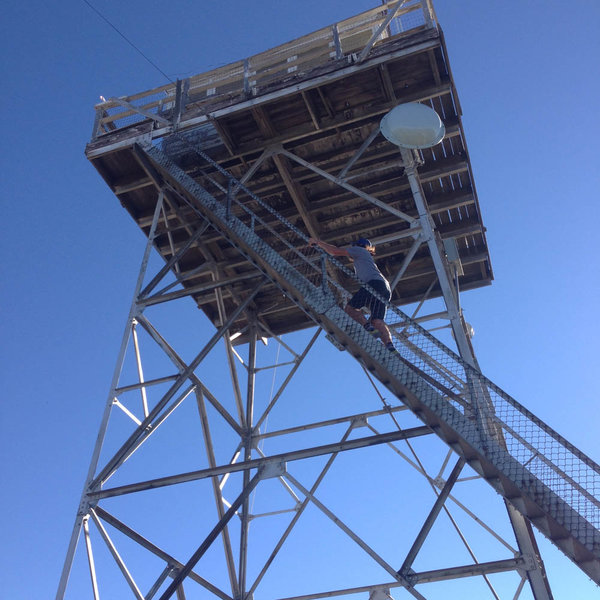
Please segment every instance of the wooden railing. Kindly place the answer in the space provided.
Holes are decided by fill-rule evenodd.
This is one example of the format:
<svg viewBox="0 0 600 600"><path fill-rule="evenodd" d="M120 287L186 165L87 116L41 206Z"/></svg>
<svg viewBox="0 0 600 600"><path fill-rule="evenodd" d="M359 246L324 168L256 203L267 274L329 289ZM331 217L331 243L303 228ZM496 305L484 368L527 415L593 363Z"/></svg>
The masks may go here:
<svg viewBox="0 0 600 600"><path fill-rule="evenodd" d="M196 75L177 83L172 82L150 90L123 97L109 99L95 106L96 117L92 139L149 119L163 125L177 122L183 110L215 102L222 98L238 97L244 99L258 96L274 84L293 79L333 60L355 59L368 44L376 44L384 40L401 36L421 28L436 26L435 14L430 0L400 0L390 2L245 59ZM393 19L382 28L392 11L396 11Z"/></svg>

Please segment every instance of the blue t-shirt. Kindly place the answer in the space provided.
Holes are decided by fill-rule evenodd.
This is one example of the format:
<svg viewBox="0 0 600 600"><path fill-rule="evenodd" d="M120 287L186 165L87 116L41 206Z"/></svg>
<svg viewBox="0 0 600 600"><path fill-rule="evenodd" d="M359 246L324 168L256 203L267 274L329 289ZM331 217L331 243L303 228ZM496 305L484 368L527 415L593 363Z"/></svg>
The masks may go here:
<svg viewBox="0 0 600 600"><path fill-rule="evenodd" d="M378 279L383 281L389 289L389 284L378 268L374 261L373 257L367 249L359 246L353 246L348 249L348 254L352 259L356 275L363 283L367 283L372 280Z"/></svg>

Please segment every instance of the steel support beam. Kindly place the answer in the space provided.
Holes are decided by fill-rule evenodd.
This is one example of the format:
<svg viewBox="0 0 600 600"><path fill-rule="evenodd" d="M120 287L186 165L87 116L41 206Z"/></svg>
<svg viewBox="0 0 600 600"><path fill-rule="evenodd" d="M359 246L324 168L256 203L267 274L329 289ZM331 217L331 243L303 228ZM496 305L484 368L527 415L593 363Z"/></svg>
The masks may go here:
<svg viewBox="0 0 600 600"><path fill-rule="evenodd" d="M305 494L305 498L297 508L296 513L290 522L265 563L248 592L248 596L252 596L275 558L281 549L286 540L308 505L309 501L309 496ZM310 493L314 494L333 464L336 458L338 453L334 451L317 477L311 488ZM340 444L345 444L354 427L353 423L351 423L342 437Z"/></svg>
<svg viewBox="0 0 600 600"><path fill-rule="evenodd" d="M212 477L261 467L267 463L274 463L287 462L376 445L427 435L433 433L428 426L421 426L408 429L350 440L342 443L340 442L272 455L265 459L253 459L239 463L218 466L214 468L204 469L112 488L90 491L88 497L94 500L122 495Z"/></svg>
<svg viewBox="0 0 600 600"><path fill-rule="evenodd" d="M346 174L352 167L378 135L380 131L380 127L376 126L367 137L359 148L355 153L349 160L344 167L337 176L340 180L344 179Z"/></svg>
<svg viewBox="0 0 600 600"><path fill-rule="evenodd" d="M104 541L133 593L137 600L144 600L144 597L132 577L123 560L117 550L113 542L93 509L89 511Z"/></svg>
<svg viewBox="0 0 600 600"><path fill-rule="evenodd" d="M262 475L259 470L250 480L228 510L183 567L176 576L165 592L161 595L160 600L168 600L191 571L234 515L258 484Z"/></svg>
<svg viewBox="0 0 600 600"><path fill-rule="evenodd" d="M202 391L196 391L197 404L201 422L206 451L211 469L216 467L216 461L208 417ZM231 542L228 528L226 525L222 531L222 536L225 555L230 582L234 597L239 597L239 587L235 569L235 564ZM224 518L225 514L222 490L219 484L218 476L211 478L216 508L220 520Z"/></svg>
<svg viewBox="0 0 600 600"><path fill-rule="evenodd" d="M332 182L353 193L359 197L375 205L389 213L411 224L417 224L417 219L392 207L373 196L364 192L357 188L347 183L342 179L336 176L330 174L298 156L286 150L282 147L273 146L272 150L287 157L320 175L324 178Z"/></svg>
<svg viewBox="0 0 600 600"><path fill-rule="evenodd" d="M314 492L308 490L296 479L289 474L285 474L286 478L295 486L318 508L331 520L381 567L402 583L409 593L420 600L425 600L424 596L414 589L413 585L409 582L403 574L396 572L390 564L389 564L352 531L321 502L315 497Z"/></svg>
<svg viewBox="0 0 600 600"><path fill-rule="evenodd" d="M253 438L252 436L255 394L256 358L257 326L256 318L251 314L249 326L249 333L247 375L246 413L246 427L243 440L244 450L244 462L252 461ZM240 547L239 564L239 573L238 577L241 597L246 598L246 585L248 554L248 544L250 517L249 510L249 497L246 497L241 505ZM243 486L247 487L250 482L250 470L243 470Z"/></svg>
<svg viewBox="0 0 600 600"><path fill-rule="evenodd" d="M400 148L402 160L418 212L424 240L428 245L442 292L454 336L461 358L479 372L479 367L466 330L466 325L460 310L458 293L439 237L436 233L434 224L427 207L424 195L418 175L417 162L413 151ZM531 570L527 570L527 575L535 600L552 600L552 594L547 579L544 566L531 527L519 513L507 504L508 515L514 530L519 548L523 555L530 558L533 566ZM481 425L487 432L488 426L482 422Z"/></svg>
<svg viewBox="0 0 600 600"><path fill-rule="evenodd" d="M178 391L185 381L189 379L194 371L234 322L241 313L252 301L264 283L263 279L253 290L243 303L238 306L223 325L211 338L204 348L181 374L169 390L150 412L148 416L117 452L104 468L96 477L92 483L90 489L94 489L102 483L125 459L129 450L144 437L148 435L149 426L160 416L162 410Z"/></svg>
<svg viewBox="0 0 600 600"><path fill-rule="evenodd" d="M63 600L78 541L83 520L87 517L89 505L87 497L87 492L92 481L97 467L107 428L113 402L115 396L121 370L127 347L132 324L139 312L137 301L144 281L160 215L165 193L161 190L158 195L151 227L139 271L131 304L114 371L97 438L92 456L68 548L56 595L56 600Z"/></svg>
<svg viewBox="0 0 600 600"><path fill-rule="evenodd" d="M374 32L359 55L356 62L360 64L364 61L373 46L381 34L396 15L399 9L405 4L407 0L403 0L396 3L394 7L389 9L387 16Z"/></svg>
<svg viewBox="0 0 600 600"><path fill-rule="evenodd" d="M398 572L405 577L409 574L413 563L424 542L450 494L450 492L457 480L460 473L466 462L463 458L459 458L450 476L444 486L414 542Z"/></svg>
<svg viewBox="0 0 600 600"><path fill-rule="evenodd" d="M86 515L83 520L82 526L83 524L84 535L87 553L89 571L91 580L92 589L94 597L94 600L100 600L97 580L95 564L89 530L89 516Z"/></svg>
<svg viewBox="0 0 600 600"><path fill-rule="evenodd" d="M430 583L480 575L487 573L492 574L512 571L523 568L524 562L522 558L509 559L448 568L421 572L412 575L412 580L416 583ZM330 598L369 593L376 590L386 590L404 587L402 583L395 581L377 582L370 585L334 590L329 590L317 593L285 597L277 600L317 600L323 598Z"/></svg>

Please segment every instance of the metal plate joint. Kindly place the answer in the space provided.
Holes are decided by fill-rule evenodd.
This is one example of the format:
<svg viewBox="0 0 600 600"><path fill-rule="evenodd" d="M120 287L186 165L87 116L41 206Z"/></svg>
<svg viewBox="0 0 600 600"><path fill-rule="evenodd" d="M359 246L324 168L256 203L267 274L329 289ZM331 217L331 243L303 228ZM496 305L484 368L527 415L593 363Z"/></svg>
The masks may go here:
<svg viewBox="0 0 600 600"><path fill-rule="evenodd" d="M267 461L261 469L260 475L260 479L266 479L270 478L279 477L283 475L287 472L286 466L286 462L282 461Z"/></svg>

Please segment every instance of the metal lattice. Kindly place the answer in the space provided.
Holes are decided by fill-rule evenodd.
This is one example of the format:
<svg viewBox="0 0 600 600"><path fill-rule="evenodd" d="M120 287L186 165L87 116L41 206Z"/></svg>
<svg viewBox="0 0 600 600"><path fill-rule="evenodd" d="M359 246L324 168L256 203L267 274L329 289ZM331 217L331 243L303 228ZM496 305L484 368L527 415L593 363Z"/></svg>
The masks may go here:
<svg viewBox="0 0 600 600"><path fill-rule="evenodd" d="M493 464L496 469L567 529L592 552L600 553L600 467L525 408L395 306L389 304L386 320L400 355L390 369L446 422ZM206 203L222 217L224 225L251 246L267 264L276 265L280 273L303 294L309 309L324 314L344 303L361 284L351 272L339 262L322 251L309 247L308 237L250 191L201 151L196 153L227 177L229 184L221 203L190 179L156 149L151 149L150 155L178 177L202 204ZM341 326L352 331L355 341L380 357L385 357L384 347L340 310L337 316ZM352 282L349 290L338 283L340 279ZM190 202L190 206L202 214L201 207ZM270 215L274 220L268 222L260 213ZM262 240L269 239L270 246Z"/></svg>

